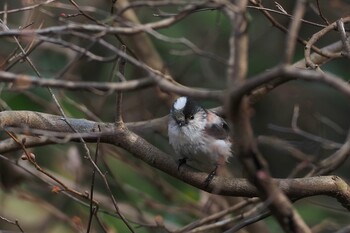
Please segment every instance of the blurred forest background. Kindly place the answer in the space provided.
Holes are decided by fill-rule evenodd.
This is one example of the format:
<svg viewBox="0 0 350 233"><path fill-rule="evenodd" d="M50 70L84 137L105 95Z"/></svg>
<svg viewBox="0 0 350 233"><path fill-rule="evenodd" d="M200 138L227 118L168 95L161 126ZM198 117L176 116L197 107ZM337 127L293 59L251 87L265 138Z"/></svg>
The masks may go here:
<svg viewBox="0 0 350 233"><path fill-rule="evenodd" d="M116 146L101 144L99 148L98 168L104 173L121 211L130 222L135 232L166 232L158 226L163 224L170 229L178 229L198 219L223 209L229 202L223 198L208 194L149 166ZM147 57L155 51L162 62L162 67L153 67L163 72L167 72L179 83L192 87L224 90L227 86L226 62L229 55L228 41L231 31L229 19L222 10L208 7L194 12L173 24L156 30L158 34L119 35L105 34L102 38L117 48L125 44L129 55L151 66ZM350 102L346 97L329 87L313 82L289 81L270 92L253 106L252 119L255 135L276 137L285 140L317 161L324 159L336 150L290 131L295 106L299 106L298 126L307 132L340 144L344 143L350 124ZM87 232L90 213L90 202L55 189L56 185L47 177L21 158L23 150L3 154L0 161L0 231L5 230L20 232L19 227L9 221L17 221L24 232ZM116 59L94 60L60 44L47 42L39 43L34 37L0 36L0 66L2 71L38 76L38 72L43 78L75 81L116 82ZM0 23L2 32L12 29L35 29L66 25L75 22L81 24L96 24L100 22L111 26L122 25L120 10L127 1L88 0L44 1L35 0L7 1L0 0ZM29 149L35 156L35 161L44 169L67 185L88 195L91 187L93 167L87 158L81 143L68 142L60 144L48 145ZM249 57L248 78L272 68L280 63L285 49L285 33L272 24L261 12L252 5L248 8L249 24ZM114 91L78 91L61 88L52 90L67 117L88 119L99 122L114 122L116 98ZM321 196L302 199L294 204L309 227L323 226L319 232L333 232L350 224L350 214L330 197ZM167 115L173 99L155 88L151 87L123 93L122 113L125 122L145 121ZM12 84L0 83L0 110L29 110L57 115L61 113L48 89L41 87L18 88ZM130 232L124 222L114 213L108 191L101 177L96 174L94 195L99 202L99 219L92 221L90 232ZM279 178L294 177L293 171L299 162L288 153L265 143L260 147L269 164L272 176ZM176 14L187 6L186 1L170 1L162 6L146 4L131 8L125 13L133 11L142 24L159 21ZM308 1L304 18L307 22L302 23L299 36L307 40L327 24L317 13L317 1ZM63 33L52 37L77 45L101 57L114 57L114 52L99 44L72 34ZM350 0L318 1L324 17L331 23L342 17L350 16ZM279 23L288 28L291 18L282 13L292 14L295 1L281 0L277 2L266 0L261 2ZM350 60L345 57L330 61L322 66L322 70L338 75L346 81L350 79ZM169 155L174 153L168 143L166 130L145 133L141 136ZM125 79L132 80L148 77L144 71L127 62L125 68ZM316 45L320 48L340 40L339 32L333 31L322 38ZM340 168L333 172L349 182L350 163L348 159ZM244 175L239 160L233 156L228 167L240 178ZM282 231L272 216L261 221L270 232ZM293 62L304 59L304 45L298 42ZM209 108L221 106L220 102L201 98L200 103ZM140 56L140 47L149 48L149 42L155 47L153 51ZM41 3L46 3L26 10L10 12L14 9L21 9ZM0 140L9 138L7 132L0 130ZM95 154L96 144L90 143L89 147L91 154ZM24 57L19 44L28 52L29 61ZM190 42L197 47L198 52L183 44ZM305 173L301 172L296 175L301 178ZM163 1L144 1L154 3ZM100 35L90 33L91 37ZM150 42L142 40L148 37ZM5 161L5 157L14 162ZM231 216L238 216L238 211ZM197 4L204 1L193 1Z"/></svg>

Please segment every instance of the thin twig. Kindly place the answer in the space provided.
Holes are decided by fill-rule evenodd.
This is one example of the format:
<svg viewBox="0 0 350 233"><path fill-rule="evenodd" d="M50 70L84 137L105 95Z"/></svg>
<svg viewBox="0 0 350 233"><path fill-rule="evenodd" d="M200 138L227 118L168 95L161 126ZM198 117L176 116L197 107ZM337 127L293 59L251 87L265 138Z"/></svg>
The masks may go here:
<svg viewBox="0 0 350 233"><path fill-rule="evenodd" d="M35 160L33 156L29 152L23 142L18 139L16 135L10 132L6 131L6 132L21 148L22 149L27 160L40 172L54 181L61 186L59 191L66 191L80 197L84 197L84 195L68 187L62 182L57 178L49 173L39 166L39 165Z"/></svg>
<svg viewBox="0 0 350 233"><path fill-rule="evenodd" d="M80 140L83 144L83 147L87 156L90 162L99 174L103 180L106 187L108 191L114 207L117 214L127 227L130 231L130 232L134 232L133 228L132 227L129 223L128 221L120 211L119 206L118 208L117 202L110 188L110 186L105 175L102 172L92 158L89 150L84 139L81 137L80 136ZM71 126L66 119L65 120L69 125L74 132L78 133L75 128ZM101 130L100 126L98 127L99 131Z"/></svg>
<svg viewBox="0 0 350 233"><path fill-rule="evenodd" d="M94 205L93 198L94 190L95 176L96 172L96 168L94 165L93 167L91 180L90 197L90 212L88 224L87 231L85 232L89 233L90 231L93 216L98 212L98 206ZM97 164L98 156L99 152L100 140L100 136L96 144L95 156L94 160L95 164Z"/></svg>
<svg viewBox="0 0 350 233"><path fill-rule="evenodd" d="M74 7L76 7L77 10L84 16L88 19L96 23L97 24L101 24L100 22L93 17L88 14L82 10L78 4L73 0L69 0Z"/></svg>
<svg viewBox="0 0 350 233"><path fill-rule="evenodd" d="M105 225L104 225L102 221L96 211L95 216L95 218L97 222L100 226L104 233L108 233L109 232Z"/></svg>
<svg viewBox="0 0 350 233"><path fill-rule="evenodd" d="M8 10L0 11L0 15L2 14L6 14L7 12L7 14L20 12L25 11L32 10L40 6L49 4L57 0L47 0L47 1L32 5L32 6L23 7L21 8Z"/></svg>
<svg viewBox="0 0 350 233"><path fill-rule="evenodd" d="M322 18L327 25L329 25L329 22L325 17L322 12L321 7L319 1L320 0L316 0L318 12L320 17Z"/></svg>
<svg viewBox="0 0 350 233"><path fill-rule="evenodd" d="M20 231L20 232L24 233L24 232L21 226L20 225L18 220L17 219L14 221L8 219L4 217L0 216L0 219L10 224L17 226L17 227Z"/></svg>
<svg viewBox="0 0 350 233"><path fill-rule="evenodd" d="M336 22L338 29L339 33L340 32L341 39L343 43L343 46L346 52L346 56L350 59L350 43L348 41L348 37L345 30L344 25L343 19L341 17L340 19L336 21Z"/></svg>
<svg viewBox="0 0 350 233"><path fill-rule="evenodd" d="M69 90L83 90L88 91L92 89L96 89L102 91L110 91L117 90L126 91L137 90L141 88L145 88L154 85L155 82L149 78L143 78L136 80L132 80L125 82L121 83L101 82L72 81L66 80L58 80L47 78L40 79L34 76L18 74L15 74L10 72L0 71L0 81L5 82L15 83L20 89L23 88L25 89L36 86L42 87L61 88Z"/></svg>
<svg viewBox="0 0 350 233"><path fill-rule="evenodd" d="M296 43L300 26L301 26L301 20L304 14L305 10L305 8L306 0L298 0L294 9L293 17L288 30L285 49L284 60L285 64L291 64L295 50L296 46Z"/></svg>
<svg viewBox="0 0 350 233"><path fill-rule="evenodd" d="M270 146L278 148L278 149L282 149L288 152L292 157L301 162L305 162L306 161L310 163L314 161L316 159L312 156L304 153L298 149L294 147L287 141L280 139L276 137L272 137L261 135L257 138L258 143L261 144Z"/></svg>
<svg viewBox="0 0 350 233"><path fill-rule="evenodd" d="M311 51L311 47L321 38L326 34L331 31L337 29L337 22L333 22L333 23L329 25L325 28L314 34L312 36L308 41L305 47L304 55L305 57L307 67L308 66L314 69L318 68L318 65L313 62L310 56ZM343 23L349 23L350 21L350 16L343 18Z"/></svg>
<svg viewBox="0 0 350 233"><path fill-rule="evenodd" d="M184 227L176 231L174 231L174 233L187 232L192 229L198 228L198 227L203 225L209 222L216 221L217 221L221 218L222 218L226 215L232 212L234 212L250 204L255 203L259 200L258 198L254 198L252 199L248 199L238 203L224 210L209 216L196 221L191 223Z"/></svg>
<svg viewBox="0 0 350 233"><path fill-rule="evenodd" d="M277 28L285 33L289 32L287 31L289 30L285 27L274 18L266 9L261 3L261 1L255 2L257 1L252 1L254 5L260 8L262 12L271 23ZM325 57L332 57L332 54L330 54L324 51L322 51L318 48L316 46L312 45L311 47L313 51ZM307 43L307 41L298 36L297 38L298 42L303 44L304 45L308 44Z"/></svg>
<svg viewBox="0 0 350 233"><path fill-rule="evenodd" d="M122 93L121 91L117 91L116 96L116 117L115 122L117 126L121 126L123 124L122 111ZM117 76L119 82L121 83L126 81L125 76L125 67L126 61L124 58L120 57L119 57L116 68L117 68L116 76ZM121 51L126 52L126 46L124 45L121 46Z"/></svg>
<svg viewBox="0 0 350 233"><path fill-rule="evenodd" d="M289 17L292 19L293 17L293 15L287 14L289 13L283 11L277 10L272 9L260 6L247 6L247 8L253 9L267 11L265 12L270 12L281 15ZM321 28L323 28L327 26L328 25L321 24L314 22L303 19L301 19L302 22L306 24L307 24ZM256 4L255 2L254 4Z"/></svg>

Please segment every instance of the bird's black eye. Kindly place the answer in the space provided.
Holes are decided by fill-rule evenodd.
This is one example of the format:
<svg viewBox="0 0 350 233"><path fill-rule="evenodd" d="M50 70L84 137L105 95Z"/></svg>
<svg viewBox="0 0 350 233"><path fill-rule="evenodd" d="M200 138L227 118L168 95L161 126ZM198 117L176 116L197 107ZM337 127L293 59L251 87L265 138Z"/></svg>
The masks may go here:
<svg viewBox="0 0 350 233"><path fill-rule="evenodd" d="M194 116L192 115L188 118L191 120L195 119L194 118Z"/></svg>
<svg viewBox="0 0 350 233"><path fill-rule="evenodd" d="M226 122L224 122L223 121L222 126L227 132L229 129L229 128Z"/></svg>

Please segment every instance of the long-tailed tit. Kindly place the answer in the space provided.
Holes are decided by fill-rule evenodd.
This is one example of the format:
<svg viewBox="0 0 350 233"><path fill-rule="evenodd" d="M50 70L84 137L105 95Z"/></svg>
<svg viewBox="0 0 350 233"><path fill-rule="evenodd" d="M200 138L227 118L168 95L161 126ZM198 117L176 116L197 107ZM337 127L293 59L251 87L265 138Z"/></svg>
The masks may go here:
<svg viewBox="0 0 350 233"><path fill-rule="evenodd" d="M178 156L179 162L179 166L184 163L203 172L210 172L214 175L218 166L224 165L232 154L231 151L231 140L229 136L229 128L225 120L213 112L204 108L193 100L187 97L179 97L174 103L170 112L168 127L168 131L169 141Z"/></svg>

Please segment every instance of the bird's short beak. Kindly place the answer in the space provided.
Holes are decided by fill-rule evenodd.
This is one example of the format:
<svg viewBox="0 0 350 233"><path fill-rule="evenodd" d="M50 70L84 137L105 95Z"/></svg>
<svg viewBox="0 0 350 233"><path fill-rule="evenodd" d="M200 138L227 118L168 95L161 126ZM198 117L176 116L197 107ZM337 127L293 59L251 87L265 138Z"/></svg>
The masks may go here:
<svg viewBox="0 0 350 233"><path fill-rule="evenodd" d="M184 121L177 121L178 125L181 127L185 125L187 123Z"/></svg>
<svg viewBox="0 0 350 233"><path fill-rule="evenodd" d="M177 124L181 127L187 124L186 120L184 116L181 112L175 112L173 116L173 117Z"/></svg>

